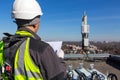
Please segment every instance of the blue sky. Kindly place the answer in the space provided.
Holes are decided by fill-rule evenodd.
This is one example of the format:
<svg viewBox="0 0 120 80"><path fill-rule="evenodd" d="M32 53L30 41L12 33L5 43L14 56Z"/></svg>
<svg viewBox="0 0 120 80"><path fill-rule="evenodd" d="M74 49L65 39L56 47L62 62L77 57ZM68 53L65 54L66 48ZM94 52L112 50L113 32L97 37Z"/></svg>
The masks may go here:
<svg viewBox="0 0 120 80"><path fill-rule="evenodd" d="M120 32L120 0L37 0L41 6L42 7L43 15L41 18L41 23L40 28L38 32L38 35L44 40L53 40L72 41L81 41L81 19L84 11L86 11L88 18L88 23L90 26L90 32L89 36L90 40L99 41L120 41L120 36L119 38ZM14 0L1 0L0 7L1 12L0 19L0 34L1 38L3 36L2 33L4 32L8 32L14 34L17 28L15 23L13 23L13 19L11 18L11 14L12 4Z"/></svg>

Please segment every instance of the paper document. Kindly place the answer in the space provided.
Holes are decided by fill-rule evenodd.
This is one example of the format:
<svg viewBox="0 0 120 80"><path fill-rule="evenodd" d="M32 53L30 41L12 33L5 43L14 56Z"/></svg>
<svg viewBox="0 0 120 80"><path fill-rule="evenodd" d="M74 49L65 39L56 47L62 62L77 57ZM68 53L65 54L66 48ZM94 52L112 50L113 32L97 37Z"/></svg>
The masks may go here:
<svg viewBox="0 0 120 80"><path fill-rule="evenodd" d="M61 50L62 45L62 41L49 41L51 42L47 42L53 49L56 54L59 50Z"/></svg>

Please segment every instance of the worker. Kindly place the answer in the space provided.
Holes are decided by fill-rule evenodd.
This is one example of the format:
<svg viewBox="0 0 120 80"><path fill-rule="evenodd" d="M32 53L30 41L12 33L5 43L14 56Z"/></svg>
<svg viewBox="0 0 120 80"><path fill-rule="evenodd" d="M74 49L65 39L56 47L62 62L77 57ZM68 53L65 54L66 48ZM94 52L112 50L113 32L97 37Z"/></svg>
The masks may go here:
<svg viewBox="0 0 120 80"><path fill-rule="evenodd" d="M39 4L36 0L15 0L13 4L12 13L12 17L13 17L15 21L14 22L18 25L16 33L13 35L6 33L4 34L8 37L3 38L2 42L1 40L0 43L0 66L2 69L1 73L3 78L6 80L65 80L65 78L66 70L64 60L63 62L63 51L60 51L62 54L58 53L56 55L52 47L48 44L41 40L41 38L36 34L39 28L40 24L40 19L43 13ZM8 27L11 28L12 28L12 26ZM4 47L3 45L4 43Z"/></svg>

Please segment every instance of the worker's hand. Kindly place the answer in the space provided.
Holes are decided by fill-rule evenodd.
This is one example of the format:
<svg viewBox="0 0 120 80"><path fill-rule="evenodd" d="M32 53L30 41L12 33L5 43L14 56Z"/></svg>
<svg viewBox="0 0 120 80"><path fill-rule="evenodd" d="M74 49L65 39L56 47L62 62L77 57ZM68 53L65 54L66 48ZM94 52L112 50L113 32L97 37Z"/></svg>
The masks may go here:
<svg viewBox="0 0 120 80"><path fill-rule="evenodd" d="M57 53L57 55L58 57L63 59L64 57L64 52L61 48Z"/></svg>

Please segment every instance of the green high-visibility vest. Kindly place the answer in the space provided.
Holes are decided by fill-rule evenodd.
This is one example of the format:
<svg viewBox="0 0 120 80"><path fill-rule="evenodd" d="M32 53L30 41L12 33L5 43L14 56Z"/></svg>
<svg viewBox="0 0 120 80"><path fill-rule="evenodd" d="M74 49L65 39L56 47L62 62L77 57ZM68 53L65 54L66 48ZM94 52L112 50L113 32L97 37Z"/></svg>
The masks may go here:
<svg viewBox="0 0 120 80"><path fill-rule="evenodd" d="M43 77L42 77L40 69L35 64L31 58L29 52L29 48L30 36L34 37L32 35L32 34L26 31L17 31L16 34L18 34L22 36L29 36L20 46L17 50L16 53L14 63L14 80L43 80ZM4 62L3 55L3 46L0 46L0 64L1 66ZM0 42L0 45L3 45L3 42ZM5 79L7 80L7 78Z"/></svg>
<svg viewBox="0 0 120 80"><path fill-rule="evenodd" d="M3 49L4 45L3 41L0 41L0 66L1 68L4 61L3 58Z"/></svg>

